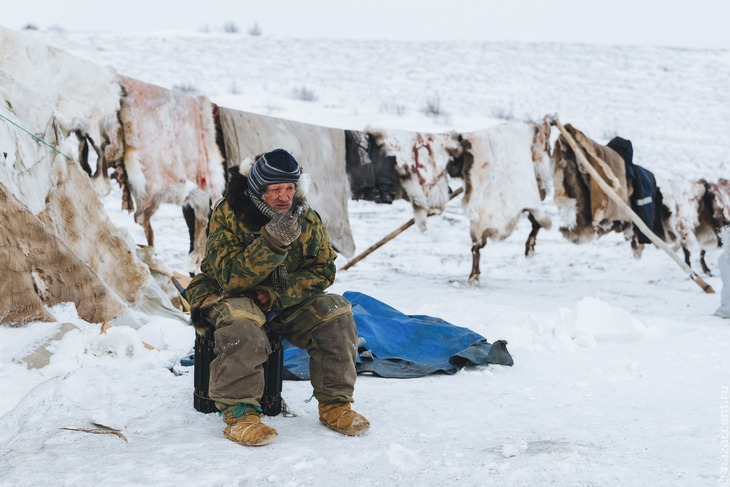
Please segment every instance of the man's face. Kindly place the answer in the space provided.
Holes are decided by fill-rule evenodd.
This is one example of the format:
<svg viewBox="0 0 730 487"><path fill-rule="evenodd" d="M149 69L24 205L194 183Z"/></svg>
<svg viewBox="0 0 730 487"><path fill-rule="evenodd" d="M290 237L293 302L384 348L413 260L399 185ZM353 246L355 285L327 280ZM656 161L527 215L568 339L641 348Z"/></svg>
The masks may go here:
<svg viewBox="0 0 730 487"><path fill-rule="evenodd" d="M292 183L279 183L266 186L262 192L262 199L264 203L278 213L283 213L287 211L292 207L293 199L296 189L296 185Z"/></svg>

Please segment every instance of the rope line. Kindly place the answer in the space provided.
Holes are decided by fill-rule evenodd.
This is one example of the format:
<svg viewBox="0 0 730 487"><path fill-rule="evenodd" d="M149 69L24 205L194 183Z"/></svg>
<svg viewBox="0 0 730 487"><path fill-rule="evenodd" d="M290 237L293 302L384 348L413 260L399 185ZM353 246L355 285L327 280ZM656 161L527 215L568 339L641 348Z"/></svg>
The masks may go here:
<svg viewBox="0 0 730 487"><path fill-rule="evenodd" d="M55 147L49 144L45 141L10 119L1 114L0 113L0 117L4 119L9 122L29 135L38 142L42 143L68 160L72 162L75 161L71 158L60 151Z"/></svg>

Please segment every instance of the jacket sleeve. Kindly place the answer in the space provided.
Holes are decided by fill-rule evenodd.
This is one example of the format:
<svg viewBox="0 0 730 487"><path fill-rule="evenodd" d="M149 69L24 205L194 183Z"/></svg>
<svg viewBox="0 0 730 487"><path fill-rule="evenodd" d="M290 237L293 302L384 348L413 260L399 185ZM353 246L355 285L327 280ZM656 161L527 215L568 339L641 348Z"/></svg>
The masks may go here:
<svg viewBox="0 0 730 487"><path fill-rule="evenodd" d="M333 284L336 272L335 260L336 255L330 244L327 232L319 217L313 210L309 210L308 220L311 231L307 231L307 238L302 243L303 262L297 269L288 272L290 285L284 293L278 293L272 289L267 290L273 298L272 309L284 309L301 303L313 296L322 292Z"/></svg>
<svg viewBox="0 0 730 487"><path fill-rule="evenodd" d="M245 238L249 232L241 227L226 202L216 208L211 217L210 230L207 242L206 253L216 280L224 293L228 295L239 295L254 288L267 278L276 267L284 261L286 254L272 246L265 238L258 236L246 245Z"/></svg>

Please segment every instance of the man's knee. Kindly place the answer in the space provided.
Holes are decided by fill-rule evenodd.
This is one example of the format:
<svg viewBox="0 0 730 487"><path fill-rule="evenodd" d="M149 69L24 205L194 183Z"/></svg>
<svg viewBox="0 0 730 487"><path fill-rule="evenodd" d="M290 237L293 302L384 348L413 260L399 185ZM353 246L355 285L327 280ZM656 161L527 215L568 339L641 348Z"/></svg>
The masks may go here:
<svg viewBox="0 0 730 487"><path fill-rule="evenodd" d="M235 320L225 326L218 328L214 334L214 353L218 356L226 356L241 350L245 350L247 354L265 359L271 351L270 343L264 330L255 323L248 320Z"/></svg>
<svg viewBox="0 0 730 487"><path fill-rule="evenodd" d="M247 297L236 297L222 300L217 303L208 310L206 316L209 322L213 323L216 329L220 329L227 326L241 322L251 323L259 327L263 326L266 320L265 316L258 306L254 303L252 299Z"/></svg>
<svg viewBox="0 0 730 487"><path fill-rule="evenodd" d="M290 309L283 313L277 318L276 323L272 323L272 327L276 332L279 327L282 332L293 332L297 334L303 334L312 332L324 324L344 316L346 322L351 320L354 328L350 303L341 295L329 294L320 294L311 298L298 306Z"/></svg>
<svg viewBox="0 0 730 487"><path fill-rule="evenodd" d="M356 327L352 313L350 311L343 313L324 321L318 323L311 333L314 340L330 337L337 337L338 341L355 344L357 340L357 334Z"/></svg>

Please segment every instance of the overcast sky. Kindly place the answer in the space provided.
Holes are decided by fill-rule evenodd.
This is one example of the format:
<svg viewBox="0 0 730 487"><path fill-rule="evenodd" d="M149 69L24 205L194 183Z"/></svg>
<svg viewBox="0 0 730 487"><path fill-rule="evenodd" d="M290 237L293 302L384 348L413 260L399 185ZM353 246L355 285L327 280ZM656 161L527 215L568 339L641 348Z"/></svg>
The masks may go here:
<svg viewBox="0 0 730 487"><path fill-rule="evenodd" d="M202 30L221 31L225 23L232 22L245 34L253 24L258 24L264 36L418 40L452 40L533 41L652 45L686 47L715 47L730 49L730 0L405 0L367 0L362 2L342 0L127 0L123 2L107 2L96 0L21 0L3 5L0 25L18 30L30 22L41 29L59 27L65 30L136 31Z"/></svg>

